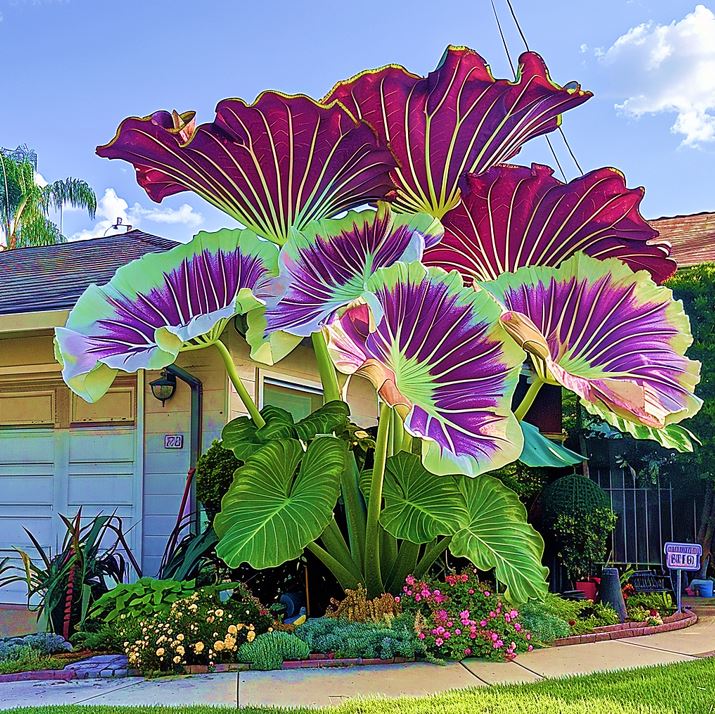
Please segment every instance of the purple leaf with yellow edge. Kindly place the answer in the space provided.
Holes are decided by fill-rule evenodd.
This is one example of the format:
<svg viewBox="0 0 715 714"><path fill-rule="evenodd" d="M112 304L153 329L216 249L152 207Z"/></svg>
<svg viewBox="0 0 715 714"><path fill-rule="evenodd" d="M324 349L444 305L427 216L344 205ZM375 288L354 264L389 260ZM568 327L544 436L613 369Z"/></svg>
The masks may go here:
<svg viewBox="0 0 715 714"><path fill-rule="evenodd" d="M367 281L376 269L389 266L398 261L409 262L421 259L425 246L439 242L443 232L439 221L426 214L396 214L383 202L376 211L351 212L341 219L315 221L301 231L294 230L279 256L280 281L287 289L278 303L266 310L267 329L270 334L279 329L296 335L307 336L317 331L341 309L358 299L365 293Z"/></svg>
<svg viewBox="0 0 715 714"><path fill-rule="evenodd" d="M578 395L592 413L606 417L611 413L625 420L658 429L696 414L702 403L693 393L699 378L699 363L684 356L692 340L689 323L681 302L673 300L671 290L655 284L646 271L634 272L617 258L599 260L578 252L558 268L524 268L479 285L494 296L505 310L501 320L508 332L531 356L537 373L546 383L560 384Z"/></svg>
<svg viewBox="0 0 715 714"><path fill-rule="evenodd" d="M389 150L379 146L377 138L369 126L357 120L340 103L321 104L305 96L263 92L251 106L239 98L219 101L214 122L196 126L193 112L183 113L160 111L145 117L129 117L122 122L113 140L96 151L101 157L125 159L134 165L139 183L153 200L160 202L164 197L188 190L194 192L260 235L280 244L286 241L291 227L303 228L310 221L335 215L349 208L390 197L394 190L388 173L396 164Z"/></svg>
<svg viewBox="0 0 715 714"><path fill-rule="evenodd" d="M423 464L435 474L463 473L470 477L517 460L523 445L522 431L510 408L524 354L504 333L499 323L500 308L488 295L464 287L459 273L426 268L419 263L397 263L391 267L378 270L368 283L366 302L350 309L323 328L333 362L341 372L360 375L370 380L386 403L397 408L404 418L406 431L423 439Z"/></svg>
<svg viewBox="0 0 715 714"><path fill-rule="evenodd" d="M495 279L504 272L511 272L526 266L557 266L576 252L582 251L596 258L620 258L634 270L646 269L659 284L675 273L676 265L670 257L669 244L654 242L658 234L639 213L639 206L644 192L642 188L627 189L623 174L612 168L598 169L565 184L553 177L552 168L533 163L531 168L509 165L495 166L480 175L470 174L464 179L461 203L444 216L445 237L440 244L427 251L423 262L449 270L458 269L467 281Z"/></svg>
<svg viewBox="0 0 715 714"><path fill-rule="evenodd" d="M55 342L56 355L63 368L63 379L72 390L87 401L95 402L107 391L118 371L135 372L140 369L156 370L172 364L180 352L210 345L218 340L226 324L234 315L254 309L273 294L273 282L277 269L277 247L248 230L225 230L212 233L200 232L189 242L159 254L149 254L119 269L107 285L92 285L83 293L70 313L65 327L56 329Z"/></svg>
<svg viewBox="0 0 715 714"><path fill-rule="evenodd" d="M518 76L515 81L495 80L483 58L469 48L449 46L445 52L437 68L424 79L395 64L361 73L336 85L325 100L339 100L356 116L365 120L373 127L384 144L389 146L399 163L392 175L399 191L395 205L400 210L426 212L440 218L459 201L459 179L466 172L479 173L514 156L529 139L555 130L559 126L561 113L579 105L592 96L574 83L562 87L552 82L542 58L529 51L520 57Z"/></svg>

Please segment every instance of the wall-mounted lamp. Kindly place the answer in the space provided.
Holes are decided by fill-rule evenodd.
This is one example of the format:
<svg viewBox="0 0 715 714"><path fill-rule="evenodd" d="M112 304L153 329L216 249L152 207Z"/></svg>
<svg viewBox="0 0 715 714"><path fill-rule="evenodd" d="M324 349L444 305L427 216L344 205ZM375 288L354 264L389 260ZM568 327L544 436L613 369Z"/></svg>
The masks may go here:
<svg viewBox="0 0 715 714"><path fill-rule="evenodd" d="M163 406L166 401L172 398L175 392L177 383L175 375L167 370L163 370L160 377L150 383L151 390L153 395L157 400L161 401Z"/></svg>

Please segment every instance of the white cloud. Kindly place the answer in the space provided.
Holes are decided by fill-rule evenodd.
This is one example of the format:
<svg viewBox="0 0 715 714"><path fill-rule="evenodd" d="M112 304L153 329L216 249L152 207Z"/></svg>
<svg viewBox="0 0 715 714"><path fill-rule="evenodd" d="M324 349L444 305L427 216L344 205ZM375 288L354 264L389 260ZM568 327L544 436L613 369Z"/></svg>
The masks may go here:
<svg viewBox="0 0 715 714"><path fill-rule="evenodd" d="M707 142L715 141L715 13L701 3L686 16L669 24L644 23L630 29L622 35L606 50L594 51L603 64L613 71L613 80L626 98L614 106L627 116L639 118L647 114L668 113L677 115L670 131L683 137L683 145L694 147Z"/></svg>
<svg viewBox="0 0 715 714"><path fill-rule="evenodd" d="M190 205L185 203L176 208L162 208L158 207L146 208L135 202L131 207L127 201L118 195L114 188L107 188L102 196L98 201L96 215L99 219L92 228L79 231L71 236L70 240L85 240L125 230L112 228L117 224L119 218L124 226L130 225L134 228L145 227L145 223L183 225L191 229L198 227L203 221L203 216L194 210Z"/></svg>

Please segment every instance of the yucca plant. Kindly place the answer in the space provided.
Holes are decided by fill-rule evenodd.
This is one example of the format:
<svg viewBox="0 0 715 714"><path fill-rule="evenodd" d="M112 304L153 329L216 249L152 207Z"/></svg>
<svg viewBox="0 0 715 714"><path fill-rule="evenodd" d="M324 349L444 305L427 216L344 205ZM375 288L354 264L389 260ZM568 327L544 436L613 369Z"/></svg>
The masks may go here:
<svg viewBox="0 0 715 714"><path fill-rule="evenodd" d="M0 587L15 582L25 582L27 586L28 606L37 612L40 629L59 633L67 638L83 624L91 605L109 589L111 584L125 582L129 574L129 563L141 577L141 570L127 543L121 518L116 515L98 515L82 526L82 509L72 518L60 515L66 530L61 551L53 557L46 552L37 539L29 530L25 530L40 558L34 560L26 551L15 548L23 562L22 573L0 579ZM107 545L104 536L109 536L112 541ZM36 604L31 603L34 597L40 598Z"/></svg>

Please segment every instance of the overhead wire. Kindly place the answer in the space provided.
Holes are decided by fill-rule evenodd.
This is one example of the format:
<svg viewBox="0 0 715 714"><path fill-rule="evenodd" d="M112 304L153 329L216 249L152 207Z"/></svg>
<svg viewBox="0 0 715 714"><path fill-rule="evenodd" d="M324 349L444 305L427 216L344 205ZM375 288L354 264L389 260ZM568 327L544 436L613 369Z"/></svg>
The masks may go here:
<svg viewBox="0 0 715 714"><path fill-rule="evenodd" d="M529 45L517 16L511 0L506 0L507 4L516 27L527 51L531 51ZM559 125L558 130L567 149L577 169L581 175L585 174L561 126ZM547 142L554 153L549 137L545 136ZM496 11L493 0L491 0L494 11L496 16ZM513 64L509 59L510 65Z"/></svg>

